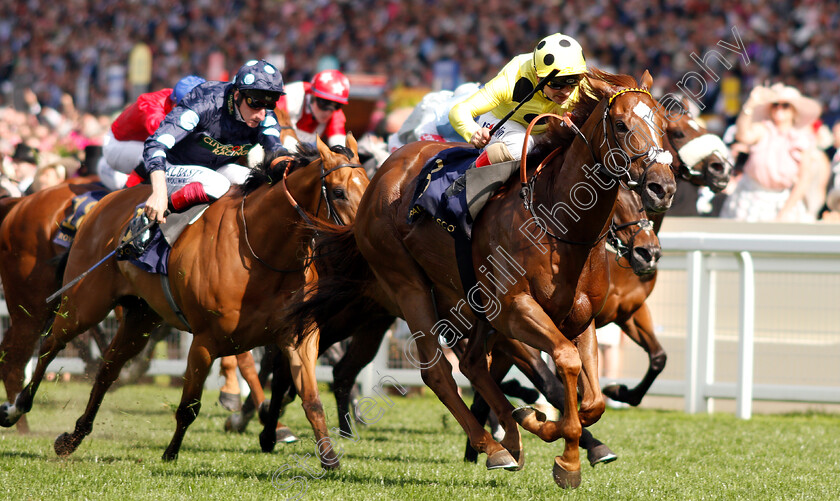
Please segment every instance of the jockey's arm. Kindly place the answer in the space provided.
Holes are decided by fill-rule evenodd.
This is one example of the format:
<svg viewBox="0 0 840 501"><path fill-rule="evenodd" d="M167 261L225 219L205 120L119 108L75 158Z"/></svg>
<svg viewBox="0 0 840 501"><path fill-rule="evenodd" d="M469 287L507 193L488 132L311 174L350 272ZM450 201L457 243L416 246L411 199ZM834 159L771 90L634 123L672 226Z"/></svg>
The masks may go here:
<svg viewBox="0 0 840 501"><path fill-rule="evenodd" d="M489 131L481 131L482 127L476 123L475 118L494 109L501 104L510 101L512 97L511 86L509 82L509 75L503 70L500 74L491 80L482 88L465 100L452 107L449 114L450 122L457 133L467 141L474 144L475 135L478 131L485 143L489 140Z"/></svg>

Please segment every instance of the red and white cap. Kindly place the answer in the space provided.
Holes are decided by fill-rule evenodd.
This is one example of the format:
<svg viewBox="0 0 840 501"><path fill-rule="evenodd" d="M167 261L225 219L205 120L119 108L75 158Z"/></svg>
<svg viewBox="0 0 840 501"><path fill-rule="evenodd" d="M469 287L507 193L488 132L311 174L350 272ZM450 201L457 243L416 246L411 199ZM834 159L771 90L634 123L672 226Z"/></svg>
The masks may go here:
<svg viewBox="0 0 840 501"><path fill-rule="evenodd" d="M311 83L311 90L312 94L318 97L343 104L348 104L350 86L348 78L338 70L325 70L316 74Z"/></svg>

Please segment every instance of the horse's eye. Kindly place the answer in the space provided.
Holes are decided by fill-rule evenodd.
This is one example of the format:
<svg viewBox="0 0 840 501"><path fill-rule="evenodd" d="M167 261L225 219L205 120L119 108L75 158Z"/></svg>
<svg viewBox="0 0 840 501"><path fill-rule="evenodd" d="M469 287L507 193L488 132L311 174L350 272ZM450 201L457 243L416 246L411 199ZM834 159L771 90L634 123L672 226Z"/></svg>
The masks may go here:
<svg viewBox="0 0 840 501"><path fill-rule="evenodd" d="M671 134L673 138L677 139L681 139L685 137L685 135L683 131L678 129L679 130L674 130Z"/></svg>
<svg viewBox="0 0 840 501"><path fill-rule="evenodd" d="M621 133L625 133L629 130L626 124L622 121L617 121L615 125L616 125L616 130Z"/></svg>
<svg viewBox="0 0 840 501"><path fill-rule="evenodd" d="M346 199L346 194L344 188L340 187L339 187L332 189L332 192L334 199Z"/></svg>

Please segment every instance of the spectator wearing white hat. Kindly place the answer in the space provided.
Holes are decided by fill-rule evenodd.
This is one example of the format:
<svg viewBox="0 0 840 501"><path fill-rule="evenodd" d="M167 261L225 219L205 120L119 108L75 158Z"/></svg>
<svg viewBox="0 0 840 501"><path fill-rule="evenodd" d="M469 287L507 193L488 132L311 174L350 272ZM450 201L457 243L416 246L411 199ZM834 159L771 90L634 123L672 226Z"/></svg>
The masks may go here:
<svg viewBox="0 0 840 501"><path fill-rule="evenodd" d="M795 88L781 84L776 84L770 87L759 86L752 90L736 121L736 140L749 147L749 157L744 167L744 173L734 191L727 199L720 216L753 222L758 221L813 221L813 216L806 211L805 198L811 182L812 175L810 164L816 152L815 136L810 126L820 117L821 105L814 100L804 96Z"/></svg>

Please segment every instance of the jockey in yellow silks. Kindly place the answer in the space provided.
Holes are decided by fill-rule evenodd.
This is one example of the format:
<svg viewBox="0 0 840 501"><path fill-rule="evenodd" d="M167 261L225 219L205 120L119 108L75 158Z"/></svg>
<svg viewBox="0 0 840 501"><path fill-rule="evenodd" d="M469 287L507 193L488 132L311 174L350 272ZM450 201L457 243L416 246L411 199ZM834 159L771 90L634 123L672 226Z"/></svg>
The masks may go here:
<svg viewBox="0 0 840 501"><path fill-rule="evenodd" d="M541 40L533 52L516 56L491 80L480 90L451 109L449 119L454 129L476 148L487 147L475 162L477 167L508 160L520 160L527 127L532 119L541 113L553 113L562 115L573 110L584 92L592 98L596 97L582 76L588 70L581 45L571 37L557 32ZM557 69L557 74L524 104L490 137L489 131L528 96L542 79L553 71ZM528 152L534 147L534 136L545 132L548 124L544 123L534 127L528 141Z"/></svg>

